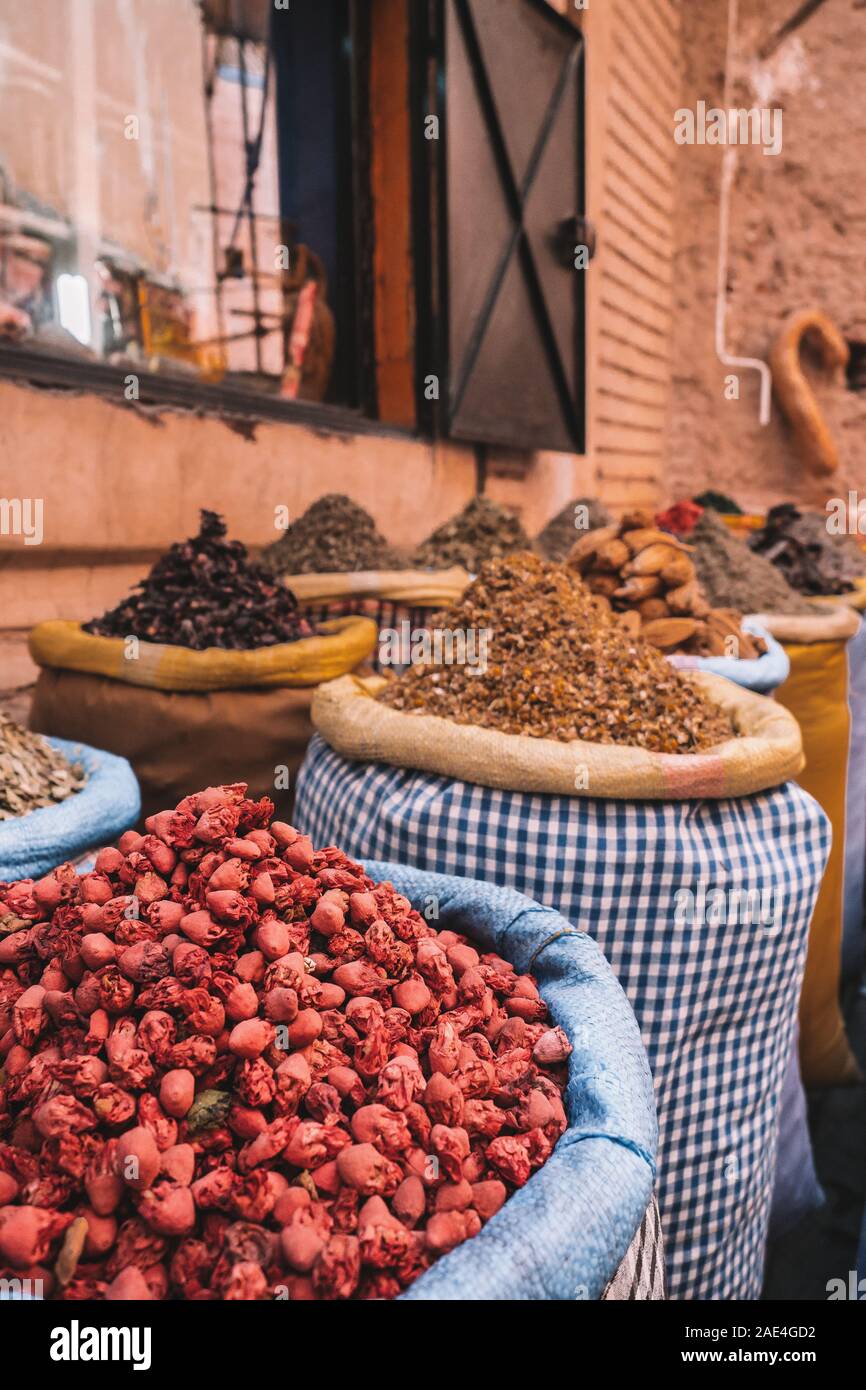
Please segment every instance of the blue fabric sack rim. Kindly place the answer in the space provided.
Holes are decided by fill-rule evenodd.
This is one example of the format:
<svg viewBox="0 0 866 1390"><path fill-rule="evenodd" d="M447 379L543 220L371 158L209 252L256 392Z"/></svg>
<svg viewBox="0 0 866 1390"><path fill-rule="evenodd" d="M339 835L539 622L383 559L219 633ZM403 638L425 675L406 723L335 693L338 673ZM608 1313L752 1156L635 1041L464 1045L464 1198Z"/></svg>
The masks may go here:
<svg viewBox="0 0 866 1390"><path fill-rule="evenodd" d="M89 849L109 843L138 820L141 808L140 790L132 767L125 758L76 741L50 737L47 741L70 761L80 763L88 776L83 788L61 802L29 812L25 815L0 822L0 880L9 882L43 875L59 864L75 858Z"/></svg>
<svg viewBox="0 0 866 1390"><path fill-rule="evenodd" d="M741 687L760 693L770 693L784 683L790 672L790 660L784 648L754 617L745 616L742 623L743 630L764 640L768 649L766 653L754 659L736 659L729 657L706 657L678 655L668 659L677 670L700 670L728 678Z"/></svg>
<svg viewBox="0 0 866 1390"><path fill-rule="evenodd" d="M477 1234L440 1260L400 1296L404 1299L566 1299L569 1275L588 1290L587 1297L599 1299L636 1233L652 1195L656 1171L657 1129L652 1078L632 1008L596 942L560 915L516 891L469 878L431 872L387 861L365 860L364 869L376 881L387 881L412 901L435 895L438 901L437 927L459 929L483 949L502 954L523 974L533 965L554 1023L563 1026L576 1048L569 1059L569 1078L563 1097L569 1124L550 1157ZM578 1043L574 1016L582 1000L588 1015L590 1004L603 1021L589 1043Z"/></svg>

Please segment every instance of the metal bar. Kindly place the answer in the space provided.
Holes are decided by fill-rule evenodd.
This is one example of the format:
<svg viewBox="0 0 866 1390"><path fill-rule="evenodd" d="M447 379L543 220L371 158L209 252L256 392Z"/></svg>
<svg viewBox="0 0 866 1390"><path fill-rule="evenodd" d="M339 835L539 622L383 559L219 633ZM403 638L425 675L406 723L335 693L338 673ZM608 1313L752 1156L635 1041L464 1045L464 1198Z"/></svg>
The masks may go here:
<svg viewBox="0 0 866 1390"><path fill-rule="evenodd" d="M202 69L204 77L204 90L205 106L204 113L206 134L208 177L212 205L216 205L218 196L211 103L213 96L213 85L215 78L215 63L209 67L207 46L208 42L206 32L202 29ZM223 309L222 281L220 277L220 255L219 232L215 216L211 215L213 271L215 279L215 304L217 332L220 337L224 336L226 328Z"/></svg>
<svg viewBox="0 0 866 1390"><path fill-rule="evenodd" d="M259 323L260 305L255 221L252 215L253 205L254 174L253 149L249 136L249 115L247 94L246 41L242 37L238 41L238 59L241 76L240 91L243 133L246 163L246 176L243 201L247 215L252 275L252 291L254 312L257 324ZM263 371L262 359L261 339L259 335L255 335L255 354L257 371ZM263 109L266 104L267 96L267 84L263 93Z"/></svg>

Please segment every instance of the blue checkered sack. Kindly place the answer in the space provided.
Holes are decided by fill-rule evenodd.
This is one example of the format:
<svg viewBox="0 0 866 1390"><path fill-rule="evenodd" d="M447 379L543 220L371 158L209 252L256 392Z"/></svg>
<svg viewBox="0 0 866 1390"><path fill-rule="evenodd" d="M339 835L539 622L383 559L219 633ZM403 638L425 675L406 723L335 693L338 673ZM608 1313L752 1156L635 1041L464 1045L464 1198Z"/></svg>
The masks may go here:
<svg viewBox="0 0 866 1390"><path fill-rule="evenodd" d="M85 745L53 737L50 742L72 762L80 763L87 774L87 782L81 791L54 805L38 809L23 816L0 822L0 881L9 882L31 877L40 877L59 864L79 858L85 851L111 843L137 820L141 806L138 782L127 759Z"/></svg>
<svg viewBox="0 0 866 1390"><path fill-rule="evenodd" d="M482 950L502 955L522 973L533 972L555 1023L564 1029L575 1050L569 1060L569 1079L563 1098L569 1125L550 1158L476 1236L436 1264L402 1296L414 1300L542 1300L598 1299L616 1272L642 1222L652 1193L657 1137L654 1097L649 1067L633 1012L597 945L554 912L513 891L459 877L424 872L390 863L372 862L364 866L374 880L389 881L440 929L468 934Z"/></svg>
<svg viewBox="0 0 866 1390"><path fill-rule="evenodd" d="M794 784L741 799L687 802L628 802L507 792L401 768L345 761L316 736L311 744L298 780L295 820L320 845L335 843L360 858L381 858L495 882L549 905L595 939L610 962L637 1015L653 1072L659 1116L659 1195L672 1297L683 1299L753 1299L760 1291L775 1159L779 1104L793 1036L811 914L829 846L829 823L813 799ZM774 922L767 926L676 922L679 890L748 889L772 901Z"/></svg>

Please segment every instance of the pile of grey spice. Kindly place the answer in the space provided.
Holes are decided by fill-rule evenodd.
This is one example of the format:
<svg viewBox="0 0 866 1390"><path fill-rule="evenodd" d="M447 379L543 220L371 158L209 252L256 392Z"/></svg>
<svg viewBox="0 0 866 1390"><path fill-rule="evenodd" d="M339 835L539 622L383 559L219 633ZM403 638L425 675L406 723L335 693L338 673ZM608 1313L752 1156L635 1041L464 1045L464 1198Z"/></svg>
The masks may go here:
<svg viewBox="0 0 866 1390"><path fill-rule="evenodd" d="M470 501L461 512L440 526L417 548L412 558L413 565L418 568L443 569L453 566L460 566L475 574L487 560L530 547L530 541L518 518L502 506L483 496L477 496Z"/></svg>
<svg viewBox="0 0 866 1390"><path fill-rule="evenodd" d="M352 572L401 569L405 567L405 559L380 533L372 516L355 501L343 494L327 494L317 500L296 520L290 524L281 537L262 553L261 562L274 573L288 575L313 573Z"/></svg>
<svg viewBox="0 0 866 1390"><path fill-rule="evenodd" d="M414 665L380 692L382 702L399 711L437 715L453 721L531 737L634 746L657 752L690 753L705 750L735 736L730 720L656 650L638 637L630 637L614 616L602 609L576 574L524 552L489 562L465 592L460 602L433 620L434 629L490 631L485 667L426 663Z"/></svg>
<svg viewBox="0 0 866 1390"><path fill-rule="evenodd" d="M535 548L544 558L554 561L563 561L580 535L589 530L594 530L611 524L613 517L597 499L584 497L572 500L555 516L549 521L536 538Z"/></svg>
<svg viewBox="0 0 866 1390"><path fill-rule="evenodd" d="M87 777L80 765L71 763L44 738L25 729L0 713L0 821L22 816L32 811L53 805L82 790Z"/></svg>
<svg viewBox="0 0 866 1390"><path fill-rule="evenodd" d="M790 585L782 572L763 556L755 553L728 528L717 513L707 509L699 518L688 538L698 579L712 607L732 608L744 613L769 612L792 615L814 613L814 609Z"/></svg>

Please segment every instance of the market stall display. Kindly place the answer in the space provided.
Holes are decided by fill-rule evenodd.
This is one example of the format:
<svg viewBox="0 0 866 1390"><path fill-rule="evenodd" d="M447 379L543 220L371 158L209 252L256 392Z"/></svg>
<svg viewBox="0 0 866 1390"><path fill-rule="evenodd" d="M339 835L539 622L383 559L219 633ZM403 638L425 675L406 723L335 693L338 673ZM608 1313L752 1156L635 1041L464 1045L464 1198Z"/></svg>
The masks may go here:
<svg viewBox="0 0 866 1390"><path fill-rule="evenodd" d="M41 669L30 712L31 727L43 733L102 744L131 761L140 781L145 816L183 795L188 786L216 774L228 782L246 776L258 794L277 795L282 813L290 811L293 780L311 733L309 707L315 685L352 670L368 658L376 645L377 629L371 620L356 614L313 625L301 611L292 592L267 571L249 562L242 544L226 541L224 523L213 513L203 512L199 535L170 548L128 599L102 618L83 625L64 621L40 622L29 635L30 653Z"/></svg>
<svg viewBox="0 0 866 1390"><path fill-rule="evenodd" d="M145 834L129 831L81 876L67 863L40 879L0 885L4 932L0 939L3 1097L0 1125L0 1269L5 1277L39 1277L53 1298L391 1299L413 1284L416 1297L572 1297L571 1278L599 1298L634 1238L651 1198L656 1134L648 1070L634 1018L594 943L533 903L480 886L408 875L405 886L443 898L449 926L433 927L392 883L377 881L335 847L321 851L238 784L209 788L148 819ZM531 971L540 957L553 1020ZM506 1251L537 1256L526 1274ZM591 1140L580 1128L589 1108L595 1133ZM489 1239L470 1246L489 1221Z"/></svg>
<svg viewBox="0 0 866 1390"><path fill-rule="evenodd" d="M730 655L754 661L764 650L762 640L742 628L742 612L730 608L712 607L701 587L689 547L672 534L657 528L651 513L629 512L618 524L587 533L576 542L565 563L581 575L590 591L621 616L622 622L660 650L710 656Z"/></svg>
<svg viewBox="0 0 866 1390"><path fill-rule="evenodd" d="M528 893L592 934L611 963L636 1012L653 1069L660 1120L659 1196L674 1298L754 1298L760 1286L772 1188L780 1098L790 1058L808 929L829 844L827 821L813 800L788 780L803 767L799 731L791 715L773 702L704 672L680 677L655 650L624 634L614 618L580 602L580 581L540 562L520 556L488 566L464 597L490 625L492 636L484 674L439 670L448 680L487 682L483 696L466 696L486 725L465 723L467 704L442 700L439 713L414 710L414 695L436 686L436 668L413 669L394 682L348 678L320 687L312 710L318 730L299 777L295 816L311 835L345 844L361 857L410 858L423 869L467 874ZM653 718L659 718L666 738L682 732L682 690L728 722L731 734L702 751L651 752ZM572 696L569 662L584 662L593 711L580 714L581 682ZM509 665L511 643L523 654L523 682L516 693ZM527 567L550 588L548 613L528 583ZM556 639L563 606L569 607L573 628L570 646ZM511 706L535 690L539 706L532 718ZM509 606L514 566L520 567L523 603ZM750 1114L750 1125L730 1131L732 1110ZM590 611L601 625L587 632ZM566 663L558 687L556 660ZM642 702L647 719L631 717Z"/></svg>
<svg viewBox="0 0 866 1390"><path fill-rule="evenodd" d="M114 838L136 822L141 807L140 793L135 776L127 760L84 744L57 739L43 740L27 733L28 751L36 744L47 746L46 754L37 753L34 762L22 751L21 740L16 738L11 770L0 751L0 767L3 771L0 794L20 808L13 814L0 816L0 882L44 874L62 862L76 858ZM26 781L27 795L22 797L22 783L18 778L23 765L32 776L35 769L53 768L61 778L64 794L58 801L46 800L32 781ZM5 722L0 722L0 740L10 732ZM5 927L0 919L0 941Z"/></svg>

